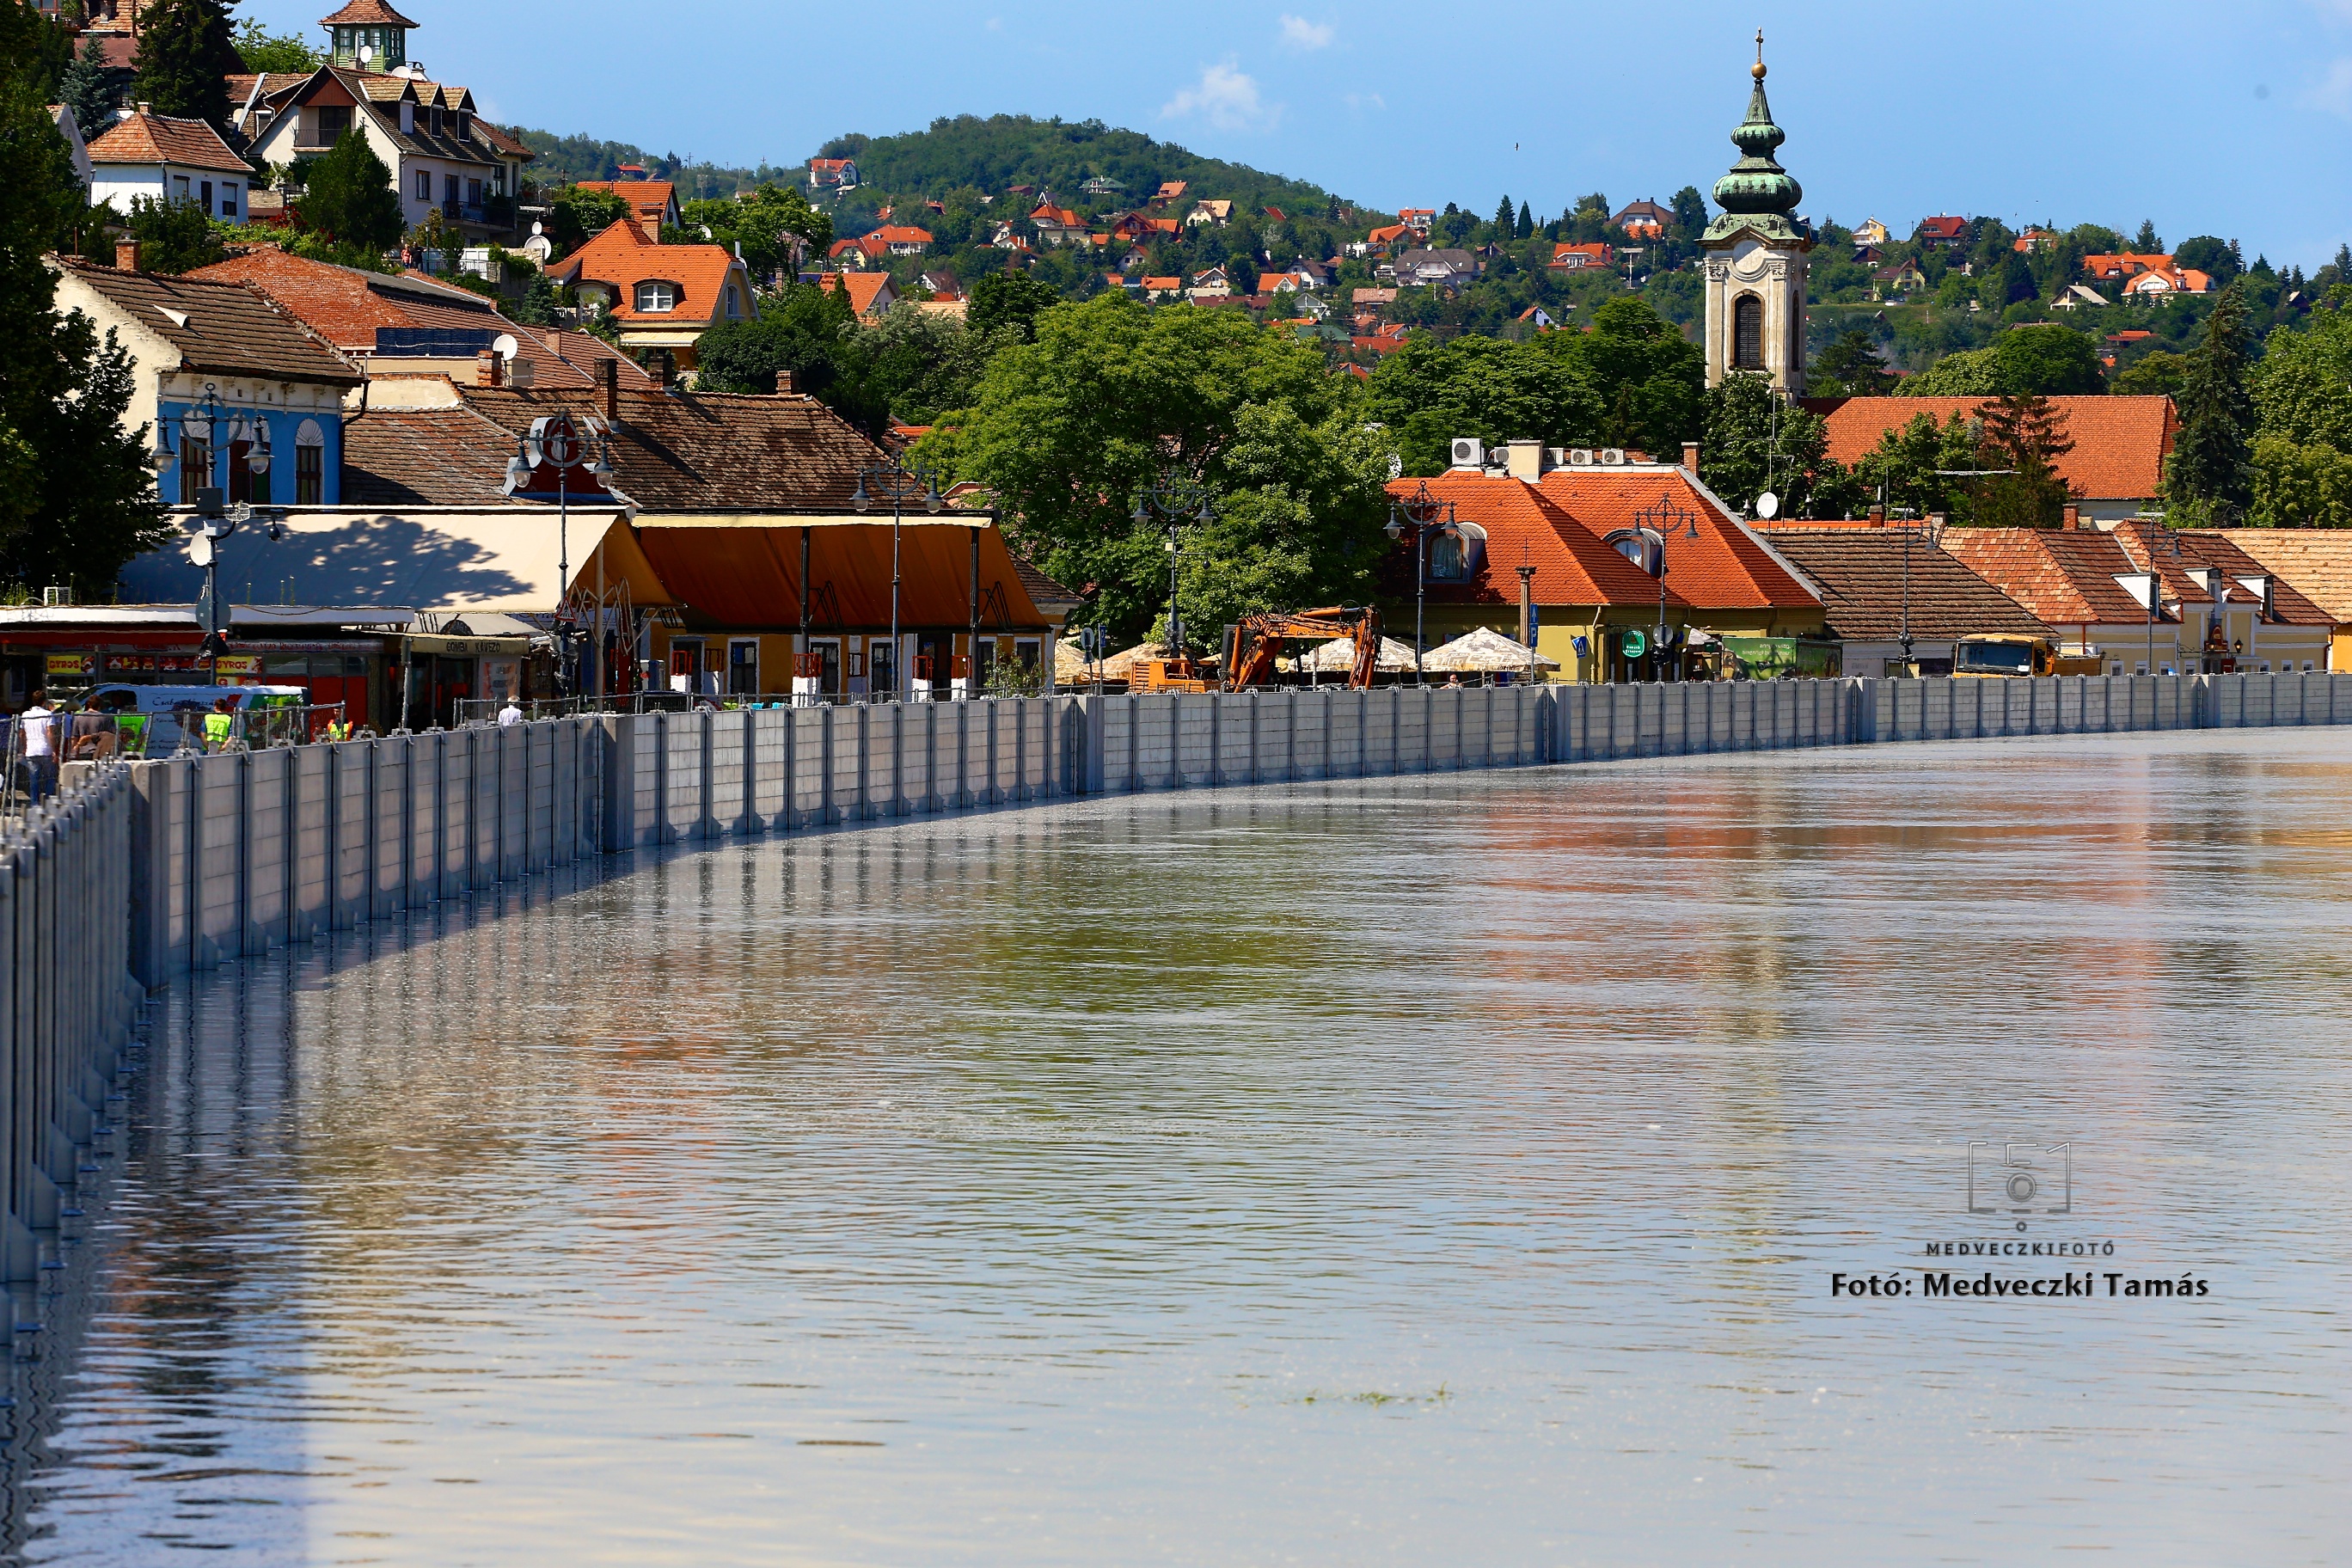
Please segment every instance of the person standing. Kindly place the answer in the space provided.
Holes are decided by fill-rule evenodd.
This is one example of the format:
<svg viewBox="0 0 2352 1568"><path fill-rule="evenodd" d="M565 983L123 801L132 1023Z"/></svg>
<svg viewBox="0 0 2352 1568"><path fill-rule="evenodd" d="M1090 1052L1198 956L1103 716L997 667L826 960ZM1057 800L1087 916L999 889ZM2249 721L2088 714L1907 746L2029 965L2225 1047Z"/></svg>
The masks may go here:
<svg viewBox="0 0 2352 1568"><path fill-rule="evenodd" d="M497 721L501 729L520 723L523 719L523 714L515 697L509 695L504 705L498 712Z"/></svg>
<svg viewBox="0 0 2352 1568"><path fill-rule="evenodd" d="M55 793L58 775L54 734L55 715L44 689L32 690L27 705L19 717L28 780L29 801L36 804Z"/></svg>

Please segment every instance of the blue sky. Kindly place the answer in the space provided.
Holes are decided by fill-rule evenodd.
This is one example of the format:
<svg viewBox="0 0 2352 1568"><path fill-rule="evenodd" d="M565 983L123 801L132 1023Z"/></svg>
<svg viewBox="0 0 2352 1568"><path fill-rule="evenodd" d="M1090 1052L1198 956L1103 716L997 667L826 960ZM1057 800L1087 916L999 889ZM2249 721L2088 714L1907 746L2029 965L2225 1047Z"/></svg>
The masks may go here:
<svg viewBox="0 0 2352 1568"><path fill-rule="evenodd" d="M1170 10L1087 3L689 8L576 0L558 9L492 0L398 0L420 26L411 47L438 79L465 82L496 118L738 164L797 162L834 133L900 132L959 111L1092 117L1318 184L1383 209L1457 202L1485 214L1505 191L1548 216L1596 188L1618 203L1711 182L1736 155L1725 136L1744 108L1754 30L1765 27L1773 110L1790 137L1781 158L1807 189L1806 214L1851 224L1874 214L1899 229L1934 211L2132 227L2151 217L2168 244L2199 232L2241 238L2246 255L2316 267L2352 233L2352 0L2257 0L2225 7L2158 0L2099 8L1984 0L1972 6L1646 5L1570 7L1511 3L1447 6L1207 0ZM323 1L247 0L239 13L317 38Z"/></svg>

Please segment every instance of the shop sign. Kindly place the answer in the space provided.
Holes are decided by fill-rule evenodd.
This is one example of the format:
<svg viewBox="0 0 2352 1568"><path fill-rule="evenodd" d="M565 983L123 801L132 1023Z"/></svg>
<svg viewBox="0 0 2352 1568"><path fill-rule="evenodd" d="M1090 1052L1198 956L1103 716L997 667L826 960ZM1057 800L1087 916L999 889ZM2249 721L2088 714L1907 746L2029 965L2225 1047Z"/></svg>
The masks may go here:
<svg viewBox="0 0 2352 1568"><path fill-rule="evenodd" d="M106 657L106 668L110 675L119 676L140 673L152 673L157 670L159 663L155 655L114 654Z"/></svg>
<svg viewBox="0 0 2352 1568"><path fill-rule="evenodd" d="M216 667L218 674L224 676L258 676L261 672L261 657L250 656L223 656L218 658Z"/></svg>
<svg viewBox="0 0 2352 1568"><path fill-rule="evenodd" d="M93 673L94 656L87 654L54 654L47 655L45 669L49 677L69 676L88 676Z"/></svg>

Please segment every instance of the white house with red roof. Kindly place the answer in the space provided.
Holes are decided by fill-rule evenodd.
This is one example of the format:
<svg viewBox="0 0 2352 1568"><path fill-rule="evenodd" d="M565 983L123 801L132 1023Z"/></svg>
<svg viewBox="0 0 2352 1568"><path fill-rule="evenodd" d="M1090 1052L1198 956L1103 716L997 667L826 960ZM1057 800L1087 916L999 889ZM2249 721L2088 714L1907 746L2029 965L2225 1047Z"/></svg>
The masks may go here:
<svg viewBox="0 0 2352 1568"><path fill-rule="evenodd" d="M160 115L143 102L87 145L91 172L90 199L93 204L112 203L117 213L128 216L133 199L187 203L225 222L244 222L251 169L205 120Z"/></svg>
<svg viewBox="0 0 2352 1568"><path fill-rule="evenodd" d="M668 350L681 372L694 369L697 343L701 333L715 327L757 318L756 297L744 262L729 249L715 244L658 245L647 239L635 220L620 218L568 257L548 267L546 275L556 284L576 286L583 303L600 307L617 327L622 346L637 353L655 349Z"/></svg>
<svg viewBox="0 0 2352 1568"><path fill-rule="evenodd" d="M859 183L859 176L854 159L846 158L835 159L813 158L809 162L809 184L813 189L834 188L844 191L856 188Z"/></svg>

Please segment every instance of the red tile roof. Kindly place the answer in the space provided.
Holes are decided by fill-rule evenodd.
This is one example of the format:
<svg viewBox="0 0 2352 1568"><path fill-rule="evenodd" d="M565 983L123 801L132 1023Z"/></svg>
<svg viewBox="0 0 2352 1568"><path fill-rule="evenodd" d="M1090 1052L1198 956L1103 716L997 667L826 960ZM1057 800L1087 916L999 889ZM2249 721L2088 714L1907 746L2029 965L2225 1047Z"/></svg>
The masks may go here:
<svg viewBox="0 0 2352 1568"><path fill-rule="evenodd" d="M181 356L178 365L161 368L356 386L362 377L352 363L258 290L237 282L120 270L73 258L59 258L53 264L138 322L141 328L166 341Z"/></svg>
<svg viewBox="0 0 2352 1568"><path fill-rule="evenodd" d="M1929 217L1921 220L1916 232L1937 238L1958 238L1964 231L1968 221L1965 217L1947 215Z"/></svg>
<svg viewBox="0 0 2352 1568"><path fill-rule="evenodd" d="M618 195L628 202L640 216L661 216L668 212L675 199L675 186L672 182L646 180L615 181L577 181L577 188Z"/></svg>
<svg viewBox="0 0 2352 1568"><path fill-rule="evenodd" d="M2113 534L2097 531L1951 528L1943 534L1943 548L2049 626L2146 624L2146 608L2114 579L2141 569Z"/></svg>
<svg viewBox="0 0 2352 1568"><path fill-rule="evenodd" d="M383 0L351 0L344 6L319 22L321 26L387 26L414 28L419 25L399 14Z"/></svg>
<svg viewBox="0 0 2352 1568"><path fill-rule="evenodd" d="M2211 595L2188 572L2200 568L2217 569L2232 581L2251 576L2273 577L2272 607L2279 623L2333 626L2336 619L2330 610L2312 599L2284 573L2273 571L2237 542L2238 534L2276 531L2205 531L2168 530L2150 521L2127 521L2118 524L2114 532L2137 570L2156 570L2164 583L2164 598L2190 604L2210 602ZM2252 591L2232 587L2232 601L2242 602Z"/></svg>
<svg viewBox="0 0 2352 1568"><path fill-rule="evenodd" d="M1489 539L1472 582L1429 585L1428 596L1442 603L1516 604L1519 564L1534 566L1534 595L1539 604L1586 606L1656 604L1659 583L1605 541L1612 533L1635 526L1633 514L1664 497L1696 516L1700 539L1671 538L1668 546L1667 605L1697 610L1816 609L1820 602L1759 541L1727 513L1679 468L1555 468L1536 483L1458 470L1430 479L1392 480L1389 492L1402 501L1425 483L1432 496L1454 503L1456 517L1484 526Z"/></svg>
<svg viewBox="0 0 2352 1568"><path fill-rule="evenodd" d="M2352 531L2323 528L2264 528L2221 531L2221 535L2332 617L2336 626L2352 626Z"/></svg>
<svg viewBox="0 0 2352 1568"><path fill-rule="evenodd" d="M2095 501L2146 500L2159 493L2164 460L2173 444L2179 422L2168 396L2057 395L2047 400L2064 416L2064 436L2074 443L2073 450L2056 461L2056 471L2077 497ZM1803 405L1827 419L1829 456L1850 467L1876 447L1883 435L1899 429L1921 414L1930 414L1943 426L1956 415L1969 416L1984 405L1983 398L1894 396L1804 400Z"/></svg>
<svg viewBox="0 0 2352 1568"><path fill-rule="evenodd" d="M869 315L883 290L892 283L887 273L825 273L820 280L820 286L845 292L855 312L861 316Z"/></svg>
<svg viewBox="0 0 2352 1568"><path fill-rule="evenodd" d="M2051 628L1954 556L1934 548L1904 528L1797 525L1763 530L1766 540L1821 589L1828 629L1842 638L1876 640L1899 638L1906 626L1914 637L1933 639L1983 635L2049 636Z"/></svg>
<svg viewBox="0 0 2352 1568"><path fill-rule="evenodd" d="M205 120L163 116L142 106L86 144L90 162L97 165L168 164L177 167L250 175L250 168Z"/></svg>
<svg viewBox="0 0 2352 1568"><path fill-rule="evenodd" d="M648 238L635 222L625 218L614 222L575 252L547 268L550 278L561 283L601 282L616 290L610 311L617 321L652 325L719 320L724 285L740 264L728 248L715 244L659 245ZM674 310L644 313L635 310L635 285L653 280L668 281L678 288ZM747 317L753 309L746 282L740 300Z"/></svg>

